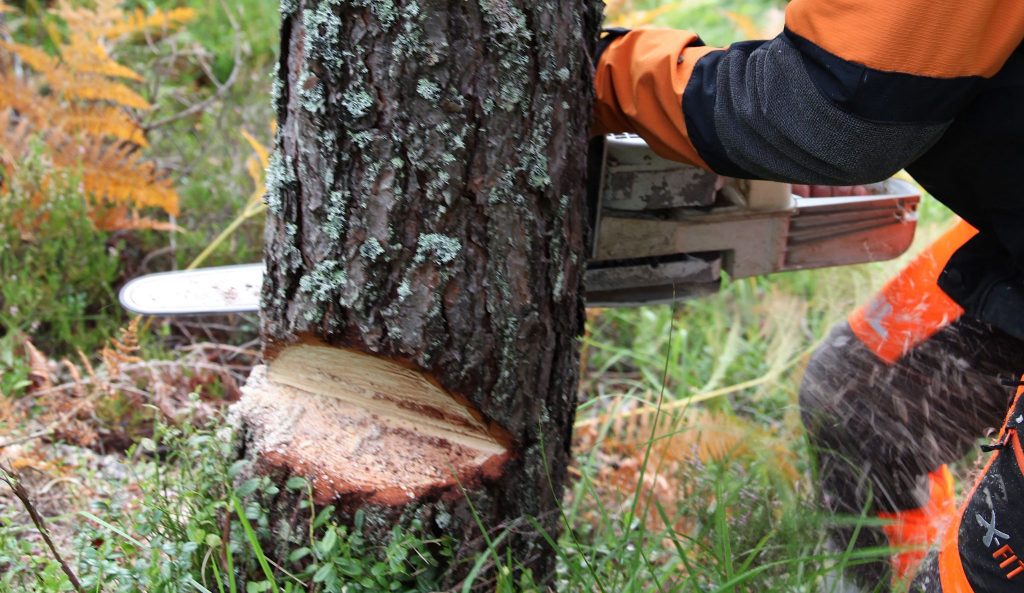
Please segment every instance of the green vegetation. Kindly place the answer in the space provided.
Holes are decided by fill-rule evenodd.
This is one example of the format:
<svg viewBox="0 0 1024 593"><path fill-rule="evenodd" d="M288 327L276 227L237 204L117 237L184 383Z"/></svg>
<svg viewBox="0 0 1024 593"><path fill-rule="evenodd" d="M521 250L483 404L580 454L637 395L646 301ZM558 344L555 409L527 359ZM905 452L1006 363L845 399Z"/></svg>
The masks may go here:
<svg viewBox="0 0 1024 593"><path fill-rule="evenodd" d="M289 557L291 565L271 570L255 536L280 528L270 525L259 501L273 498L279 491L267 478L242 478L248 469L244 462L233 462L235 448L231 431L213 425L199 430L186 421L179 427L157 425L153 438L143 439L126 452L136 494L129 505L124 505L127 493L113 491L107 498L71 503L61 514L50 518L52 527L69 529L69 548L75 552L74 570L85 590L111 593L162 592L225 592L306 591L300 583L314 583L323 593L410 593L435 590L434 556L449 553L445 542L423 542L412 533L395 532L386 548L373 549L364 542L358 517L353 532L328 522L333 510L325 507L313 521L305 545L296 547ZM13 505L0 509L0 593L46 593L71 590L59 564L26 535L27 528L20 519L21 509ZM287 483L289 489L306 493L308 487L300 478ZM97 483L110 479L109 475L79 475L79 479ZM308 499L301 508L309 509Z"/></svg>
<svg viewBox="0 0 1024 593"><path fill-rule="evenodd" d="M795 393L809 353L833 323L865 299L900 263L887 263L726 283L719 295L682 305L592 312L587 336L573 484L562 511L567 528L554 544L559 561L558 592L712 591L717 593L819 591L824 574L886 554L885 550L829 551L822 542L830 520L816 511L812 457L799 424ZM333 526L322 512L307 539L292 551L290 566L269 565L254 537L280 527L268 524L265 507L279 491L265 479L243 479L249 468L235 463L233 436L218 412L200 419L189 416L162 421L125 451L97 453L84 447L29 440L0 450L20 463L59 546L88 592L231 593L273 591L435 591L434 562L452 552L447 541L423 541L417 533L394 533L386 547L370 547L359 531ZM180 44L198 51L157 54L134 51L128 64L169 88L150 117L156 122L212 95L216 98L199 111L161 126L151 132L152 152L173 172L182 203L179 233L136 233L132 248L150 255L147 272L185 266L246 207L254 183L244 164L253 151L239 132L244 128L269 145L271 66L276 49L277 3L271 0L134 0L139 7L189 5L201 13ZM124 321L110 288L123 273L124 246L92 228L84 214L85 202L69 179L49 185L46 211L27 235L11 222L28 209L35 163L0 201L0 443L16 432L14 408L36 415L42 405L18 397L29 384L30 370L19 341L26 334L47 354L93 353ZM46 550L26 514L0 483L0 593L53 593L73 590L58 563ZM744 28L772 20L784 3L773 0L683 1L649 17L652 23L698 30L710 44L723 44L744 36ZM206 265L256 261L261 253L262 220L254 216L217 249ZM483 557L463 590L498 562L496 591L535 591L529 575L516 576L515 558ZM949 216L930 201L922 208L922 242ZM658 0L612 5L631 14L657 9ZM452 248L440 244L423 246L425 256L444 259ZM199 410L209 387L201 384L186 407ZM167 414L147 399L147 421ZM286 487L301 493L308 485L295 480ZM218 92L237 66L233 87ZM160 346L146 346L146 353L165 354ZM164 325L152 342L173 332Z"/></svg>
<svg viewBox="0 0 1024 593"><path fill-rule="evenodd" d="M109 235L95 229L88 215L89 205L74 180L44 175L45 161L40 150L34 150L29 161L21 163L19 176L11 180L9 189L0 192L0 260L0 325L6 330L0 338L0 352L10 348L10 342L26 335L34 336L37 345L56 355L74 354L76 350L95 351L125 320L117 305L113 287L119 276L118 246ZM0 361L0 373L5 369Z"/></svg>

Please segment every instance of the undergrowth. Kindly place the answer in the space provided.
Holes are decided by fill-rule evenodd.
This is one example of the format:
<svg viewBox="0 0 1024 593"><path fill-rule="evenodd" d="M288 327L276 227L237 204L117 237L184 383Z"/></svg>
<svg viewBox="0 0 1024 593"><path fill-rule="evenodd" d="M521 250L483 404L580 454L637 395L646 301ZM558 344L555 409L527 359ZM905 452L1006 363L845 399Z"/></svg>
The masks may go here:
<svg viewBox="0 0 1024 593"><path fill-rule="evenodd" d="M85 590L109 593L174 592L223 592L308 591L307 583L325 593L410 593L436 590L436 557L449 553L449 544L419 540L415 531L394 530L386 547L373 547L362 537L359 517L351 529L329 522L334 509L322 508L310 524L307 544L293 549L288 566L270 568L257 540L268 541L273 528L259 500L275 497L279 489L265 477L243 479L247 462L235 461L237 448L232 431L219 419L200 429L188 421L176 426L159 424L152 438L143 439L126 453L128 464L118 469L132 475L131 490L114 489L52 519L57 523L65 522L69 548L75 551L71 566ZM41 548L41 543L16 520L18 508L0 506L0 593L48 593L70 589L58 562ZM284 487L302 492L309 491L306 482L296 478ZM307 499L301 506L307 510L312 502Z"/></svg>
<svg viewBox="0 0 1024 593"><path fill-rule="evenodd" d="M5 222L0 228L0 353L12 351L17 341L28 335L34 336L40 346L57 354L74 354L76 350L92 352L98 349L110 335L114 335L123 318L117 305L113 287L119 276L118 247L107 233L96 229L88 215L90 206L77 181L70 173L58 174L51 170L42 144L38 143L24 157L19 166L19 173L0 189L0 219ZM7 373L15 370L0 363L0 394L17 395Z"/></svg>

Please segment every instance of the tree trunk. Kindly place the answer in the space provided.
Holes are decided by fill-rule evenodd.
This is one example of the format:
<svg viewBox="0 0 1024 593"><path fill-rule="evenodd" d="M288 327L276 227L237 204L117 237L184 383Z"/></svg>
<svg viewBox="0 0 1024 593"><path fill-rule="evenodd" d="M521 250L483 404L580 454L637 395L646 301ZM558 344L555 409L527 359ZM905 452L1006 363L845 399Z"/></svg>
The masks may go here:
<svg viewBox="0 0 1024 593"><path fill-rule="evenodd" d="M262 308L265 366L254 370L241 405L247 459L280 484L295 474L309 479L317 505L333 504L343 522L362 509L366 525L384 534L392 525L417 520L431 533L449 535L458 543L449 579L461 577L487 545L473 514L496 536L502 529L515 561L543 580L551 572L554 555L526 518L533 517L553 536L558 530L558 511L566 475L578 375L578 339L584 319L580 282L585 261L585 146L590 123L593 50L600 14L592 0L282 0L281 56L275 90L278 119L277 147L268 170L266 269ZM282 493L270 522L294 525L308 514Z"/></svg>

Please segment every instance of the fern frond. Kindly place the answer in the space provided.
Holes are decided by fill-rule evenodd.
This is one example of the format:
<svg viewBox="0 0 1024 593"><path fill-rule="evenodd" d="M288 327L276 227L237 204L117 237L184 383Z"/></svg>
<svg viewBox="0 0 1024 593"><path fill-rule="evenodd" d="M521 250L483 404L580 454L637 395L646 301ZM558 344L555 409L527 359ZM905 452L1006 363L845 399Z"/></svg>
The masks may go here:
<svg viewBox="0 0 1024 593"><path fill-rule="evenodd" d="M96 41L79 32L71 34L69 43L60 47L61 56L68 67L76 72L94 74L102 76L128 79L138 82L143 80L141 76L129 68L118 63L111 58L104 47Z"/></svg>
<svg viewBox="0 0 1024 593"><path fill-rule="evenodd" d="M102 31L121 21L125 17L120 5L122 0L95 0L92 8L84 7L75 7L67 0L59 0L54 12L66 22L71 30L84 32L97 38L103 36Z"/></svg>
<svg viewBox="0 0 1024 593"><path fill-rule="evenodd" d="M60 79L59 89L67 98L88 101L104 101L125 107L143 110L147 110L152 107L143 97L127 86L121 83L113 82L106 78L94 76L80 76L70 80ZM55 82L54 86L59 86Z"/></svg>
<svg viewBox="0 0 1024 593"><path fill-rule="evenodd" d="M20 124L14 125L7 125L11 118L11 113L9 109L0 111L0 138L0 190L8 190L10 180L20 162L27 152L30 133L30 127L27 120L22 120Z"/></svg>
<svg viewBox="0 0 1024 593"><path fill-rule="evenodd" d="M54 114L58 114L63 110L50 95L40 96L30 87L22 82L16 77L0 72L0 110L13 109L22 120L28 120L34 126L42 128L54 121ZM11 119L9 115L0 119L0 125L7 125Z"/></svg>
<svg viewBox="0 0 1024 593"><path fill-rule="evenodd" d="M144 165L126 166L112 158L108 163L114 168L102 168L91 165L83 168L83 182L86 192L98 198L113 202L128 203L142 207L158 207L176 217L179 212L179 197L168 180L157 178L152 168Z"/></svg>
<svg viewBox="0 0 1024 593"><path fill-rule="evenodd" d="M251 195L247 203L247 211L251 206L262 202L262 197L265 193L265 172L269 163L269 150L246 130L243 127L240 132L253 149L255 154L246 160L246 169L254 185L254 191Z"/></svg>
<svg viewBox="0 0 1024 593"><path fill-rule="evenodd" d="M126 143L111 144L96 140L82 142L70 139L58 145L51 145L55 166L79 173L86 193L99 204L118 205L134 208L157 207L174 216L179 214L179 198L170 181L159 176L152 162L143 161L137 147Z"/></svg>
<svg viewBox="0 0 1024 593"><path fill-rule="evenodd" d="M101 213L92 212L91 216L98 228L107 232L133 230L150 230L162 232L180 232L180 227L169 222L159 220L149 217L141 216L137 211L122 207L106 209Z"/></svg>
<svg viewBox="0 0 1024 593"><path fill-rule="evenodd" d="M264 186L265 186L264 175L265 167L261 167L259 161L256 157L249 157L246 162L246 169L254 184L255 192L261 195L266 192Z"/></svg>
<svg viewBox="0 0 1024 593"><path fill-rule="evenodd" d="M45 52L36 48L14 42L0 40L0 47L19 57L23 62L34 70L45 75L55 70L58 65L58 60Z"/></svg>
<svg viewBox="0 0 1024 593"><path fill-rule="evenodd" d="M119 338L109 338L108 343L102 349L100 353L102 359L110 374L116 376L121 374L122 365L138 363L144 360L138 356L140 348L138 336L140 317L133 317L128 326L121 329Z"/></svg>
<svg viewBox="0 0 1024 593"><path fill-rule="evenodd" d="M87 4L69 0L58 0L56 8L48 11L63 18L69 34L55 28L48 29L59 54L55 56L33 47L0 39L0 188L11 178L28 149L26 137L44 140L54 175L70 172L80 178L82 187L91 200L90 216L96 225L107 230L130 229L175 230L173 225L140 215L140 209L158 208L171 215L179 214L179 198L170 181L158 174L154 164L143 159L139 149L148 146L144 133L130 110L146 110L152 107L142 95L123 82L141 82L141 75L113 59L109 52L119 36L160 27L170 29L195 17L189 9L145 14L140 11L127 16L120 6L123 0L93 0ZM16 77L12 67L15 57L38 74Z"/></svg>
<svg viewBox="0 0 1024 593"><path fill-rule="evenodd" d="M240 132L252 148L259 160L259 164L265 169L268 167L269 161L269 150L251 134L246 129L242 128Z"/></svg>
<svg viewBox="0 0 1024 593"><path fill-rule="evenodd" d="M795 456L786 441L755 423L735 416L703 410L692 410L684 417L674 417L669 414L657 416L646 414L620 417L614 421L605 448L627 456L641 455L650 445L654 459L683 464L695 461L706 463L728 459L770 459L773 470L791 482L798 480L799 472L795 465Z"/></svg>
<svg viewBox="0 0 1024 593"><path fill-rule="evenodd" d="M102 34L107 37L118 37L150 30L171 30L179 27L195 19L196 13L192 8L181 7L166 11L156 11L148 14L139 9L115 23L102 29Z"/></svg>
<svg viewBox="0 0 1024 593"><path fill-rule="evenodd" d="M111 138L143 147L148 147L148 143L142 130L134 119L120 108L99 107L97 108L73 108L69 110L66 116L62 118L61 124L64 129L71 133L84 133L97 138Z"/></svg>

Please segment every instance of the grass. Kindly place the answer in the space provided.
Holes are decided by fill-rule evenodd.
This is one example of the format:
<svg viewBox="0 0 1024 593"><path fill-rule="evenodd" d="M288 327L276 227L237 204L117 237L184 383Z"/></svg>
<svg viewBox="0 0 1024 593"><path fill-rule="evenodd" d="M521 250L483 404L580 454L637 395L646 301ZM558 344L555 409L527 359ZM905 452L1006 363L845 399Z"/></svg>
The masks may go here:
<svg viewBox="0 0 1024 593"><path fill-rule="evenodd" d="M901 262L885 263L730 282L716 296L680 305L592 311L584 344L585 358L571 487L562 510L567 529L551 542L558 557L557 591L618 592L712 591L722 593L820 591L823 576L846 565L881 557L885 550L829 551L823 544L824 529L837 518L820 515L814 502L813 458L802 434L795 402L803 364L828 328L869 295ZM265 509L253 501L277 493L267 479L239 479L247 469L232 463L232 436L215 422L159 424L126 452L101 455L77 446L31 442L0 451L21 464L62 549L72 551L73 565L89 592L186 591L221 593L306 590L301 583L314 583L319 591L432 591L435 583L433 569L440 557L451 552L449 542L423 542L416 532L395 532L387 549L369 548L358 531L331 524L325 511L317 516L306 544L292 551L293 566L271 566L258 543L270 528ZM169 85L208 91L235 68L235 43L241 43L238 83L206 110L155 131L152 150L176 173L183 200L180 235L149 235L139 248L150 255L149 271L185 266L240 212L253 188L243 165L251 150L238 131L245 128L269 145L269 67L275 51L276 3L267 1L160 0L159 6L189 4L204 14L188 33L208 53L209 74L191 62L175 65ZM774 20L782 4L768 0L683 1L661 10L656 0L636 0L627 9L654 24L697 29L710 44L723 44L749 33L752 26ZM16 505L0 503L0 593L52 593L71 587ZM261 251L262 220L252 220L217 251L207 265L257 260ZM0 389L25 388L29 373L15 347L0 340ZM949 214L932 201L922 207L919 245L935 233ZM534 591L529 575L498 571L498 591ZM16 434L8 400L0 396L0 434ZM480 570L491 561L514 568L515 561L495 554L480 559ZM181 107L173 93L159 111L166 115ZM286 487L300 491L309 486L291 481ZM226 10L240 25L232 28Z"/></svg>

